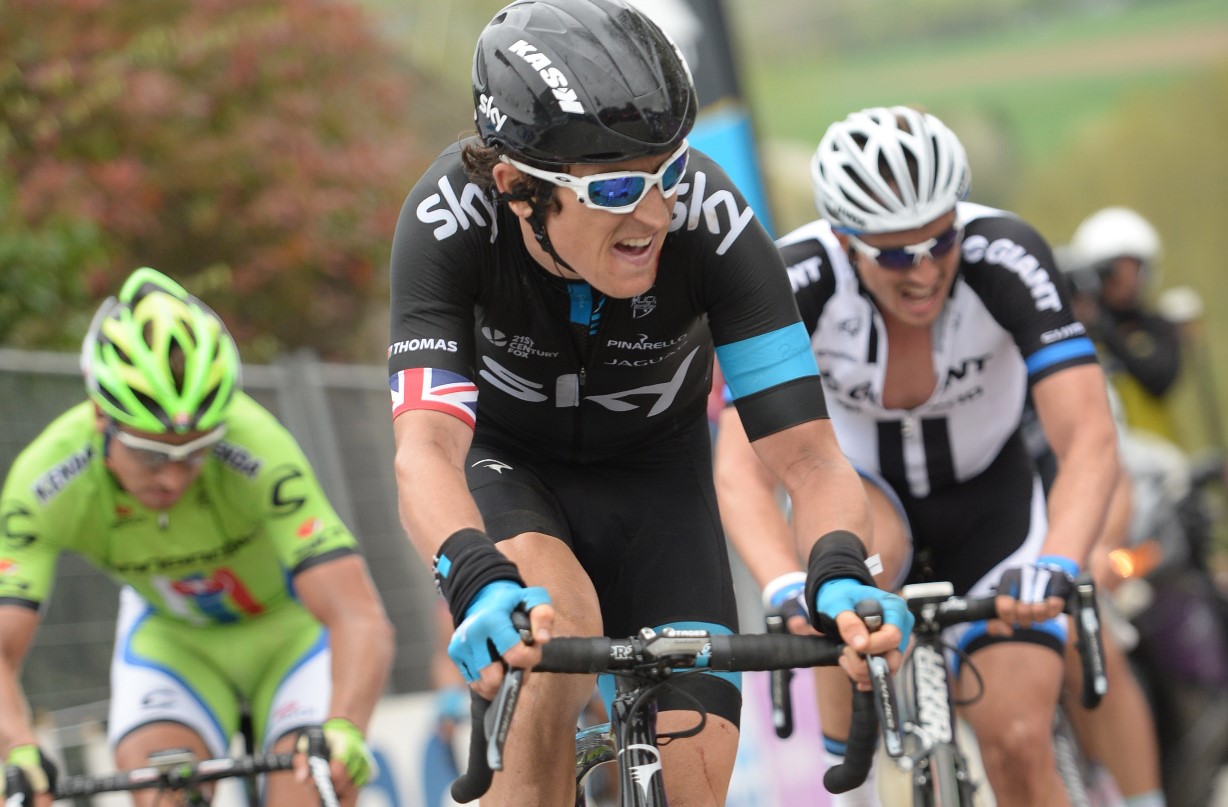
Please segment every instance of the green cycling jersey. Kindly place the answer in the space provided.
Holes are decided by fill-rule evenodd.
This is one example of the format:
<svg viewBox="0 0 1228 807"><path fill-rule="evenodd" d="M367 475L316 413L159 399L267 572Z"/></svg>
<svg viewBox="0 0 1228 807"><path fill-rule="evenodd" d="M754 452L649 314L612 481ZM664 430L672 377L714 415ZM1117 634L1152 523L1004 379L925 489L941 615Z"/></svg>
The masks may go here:
<svg viewBox="0 0 1228 807"><path fill-rule="evenodd" d="M196 480L173 506L163 511L150 510L121 488L105 464L106 437L97 430L94 405L86 401L62 414L18 456L6 478L1 501L3 541L0 547L0 603L37 608L50 594L58 554L65 550L80 554L117 581L135 589L157 613L193 625L216 625L250 619L295 601L291 580L298 571L358 549L355 540L329 503L303 453L289 432L266 410L245 394L238 394L228 413L226 437L216 445Z"/></svg>

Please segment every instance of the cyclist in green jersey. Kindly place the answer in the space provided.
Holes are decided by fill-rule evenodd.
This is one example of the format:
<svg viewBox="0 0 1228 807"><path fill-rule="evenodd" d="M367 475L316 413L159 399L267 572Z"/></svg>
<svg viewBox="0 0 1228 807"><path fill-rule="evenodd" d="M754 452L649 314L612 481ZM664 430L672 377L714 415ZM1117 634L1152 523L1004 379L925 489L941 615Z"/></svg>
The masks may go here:
<svg viewBox="0 0 1228 807"><path fill-rule="evenodd" d="M55 768L38 747L21 690L19 671L53 582L56 559L61 550L80 554L123 586L111 676L112 695L108 731L118 768L142 767L152 752L186 747L201 758L225 755L245 709L251 715L256 750L292 751L303 728L322 726L330 748L333 780L343 804L353 805L374 764L363 735L387 676L393 652L392 629L353 536L335 513L296 442L271 414L241 391L239 356L218 315L167 276L143 267L97 313L83 344L82 367L90 400L63 413L17 457L4 483L2 503L3 540L0 544L0 746L8 765L23 768L41 806L51 804ZM309 804L310 787L302 759L296 772L268 776L267 805ZM158 794L151 791L133 795L138 807L153 806Z"/></svg>

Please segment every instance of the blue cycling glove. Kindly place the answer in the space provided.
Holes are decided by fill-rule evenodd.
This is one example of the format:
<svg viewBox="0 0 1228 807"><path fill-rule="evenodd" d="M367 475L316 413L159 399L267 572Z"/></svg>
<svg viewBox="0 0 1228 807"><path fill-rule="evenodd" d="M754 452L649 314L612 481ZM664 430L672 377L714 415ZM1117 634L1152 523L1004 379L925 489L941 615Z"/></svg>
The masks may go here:
<svg viewBox="0 0 1228 807"><path fill-rule="evenodd" d="M526 611L551 601L543 587L526 587L509 580L495 580L481 588L468 607L448 646L448 654L457 665L468 684L479 680L481 669L496 661L507 651L522 640L510 617L517 608Z"/></svg>
<svg viewBox="0 0 1228 807"><path fill-rule="evenodd" d="M907 647L915 619L903 599L887 591L860 582L851 578L834 578L826 581L819 587L816 598L816 612L831 624L824 633L835 636L835 618L841 611L854 611L858 602L869 599L879 602L883 610L884 622L896 626L903 635L898 649L903 652Z"/></svg>

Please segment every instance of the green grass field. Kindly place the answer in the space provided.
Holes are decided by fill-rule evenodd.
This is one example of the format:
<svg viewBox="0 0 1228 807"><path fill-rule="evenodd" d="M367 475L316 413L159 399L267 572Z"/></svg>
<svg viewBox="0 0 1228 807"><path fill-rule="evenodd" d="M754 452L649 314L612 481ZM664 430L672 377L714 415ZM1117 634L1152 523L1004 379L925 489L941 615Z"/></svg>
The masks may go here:
<svg viewBox="0 0 1228 807"><path fill-rule="evenodd" d="M1004 124L1027 164L1063 145L1086 124L1105 115L1132 94L1145 89L1165 89L1228 59L1228 3L1197 0L1134 7L1114 14L1081 15L938 42L894 43L856 52L819 53L804 59L807 49L776 50L742 38L739 52L758 129L766 140L816 141L826 125L855 109L878 104L921 103L941 115L980 115ZM741 2L732 4L735 11L744 13ZM899 26L908 29L906 13Z"/></svg>

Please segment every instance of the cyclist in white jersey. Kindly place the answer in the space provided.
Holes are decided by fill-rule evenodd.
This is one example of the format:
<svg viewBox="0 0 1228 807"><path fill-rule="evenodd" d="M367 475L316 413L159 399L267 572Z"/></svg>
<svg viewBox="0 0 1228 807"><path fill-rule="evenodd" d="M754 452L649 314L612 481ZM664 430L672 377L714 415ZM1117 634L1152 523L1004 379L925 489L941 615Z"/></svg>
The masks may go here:
<svg viewBox="0 0 1228 807"><path fill-rule="evenodd" d="M884 588L922 579L952 580L958 593L981 595L997 589L1000 623L974 625L956 634L987 682L983 696L963 711L981 742L983 760L999 805L1064 805L1068 802L1054 764L1050 730L1062 681L1063 601L1099 532L1118 472L1115 431L1095 350L1071 311L1046 242L1016 215L963 202L970 184L964 147L937 118L904 106L859 111L829 127L811 163L820 219L779 240L821 372L828 405L841 447L862 475L874 519L869 551L880 555ZM726 530L774 606L796 589L797 560L784 540L784 516L774 504L774 490L746 448L735 412L722 414L717 445L718 488ZM1047 504L1018 432L1029 389L1061 466ZM847 731L848 689L825 676L819 694L828 752L837 757ZM835 800L836 805L878 804L869 785ZM962 677L958 695L975 694L976 681Z"/></svg>

